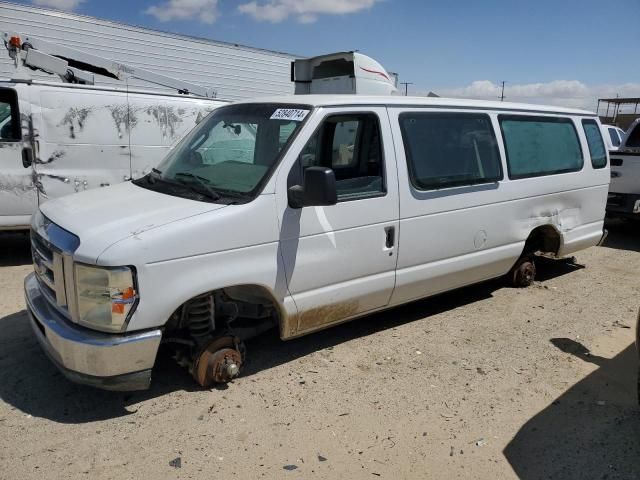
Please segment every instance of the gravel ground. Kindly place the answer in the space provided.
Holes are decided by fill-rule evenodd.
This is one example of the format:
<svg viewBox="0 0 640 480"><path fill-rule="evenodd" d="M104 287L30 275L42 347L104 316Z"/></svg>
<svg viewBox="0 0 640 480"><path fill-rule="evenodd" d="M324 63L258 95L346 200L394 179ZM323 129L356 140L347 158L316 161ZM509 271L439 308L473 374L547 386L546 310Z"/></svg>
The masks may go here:
<svg viewBox="0 0 640 480"><path fill-rule="evenodd" d="M31 270L26 237L3 235L0 242L0 479L114 478L340 478L351 479L394 478L603 478L640 479L640 418L636 390L637 355L633 344L635 319L640 301L640 226L613 223L607 245L578 253L579 266L554 261L539 265L539 282L527 290L512 289L495 280L382 313L287 343L270 334L248 344L250 362L243 376L225 389L201 390L165 353L160 356L152 387L148 392L129 394L102 392L68 383L44 356L30 332L22 298L22 279Z"/></svg>

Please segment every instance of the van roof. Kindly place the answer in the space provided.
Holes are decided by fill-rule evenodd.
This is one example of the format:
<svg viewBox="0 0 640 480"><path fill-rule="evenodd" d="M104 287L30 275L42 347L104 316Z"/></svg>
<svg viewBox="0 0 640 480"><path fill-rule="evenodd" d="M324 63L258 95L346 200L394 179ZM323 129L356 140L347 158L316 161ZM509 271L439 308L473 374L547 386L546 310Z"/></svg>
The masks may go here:
<svg viewBox="0 0 640 480"><path fill-rule="evenodd" d="M324 94L322 95L290 95L267 97L242 101L237 103L273 103L307 105L315 107L372 105L412 107L443 107L447 108L530 112L545 113L558 113L567 115L596 116L594 112L583 110L532 104L493 101L431 97L391 96L345 95L336 95Z"/></svg>
<svg viewBox="0 0 640 480"><path fill-rule="evenodd" d="M230 101L222 99L205 97L189 94L181 94L173 90L154 90L135 87L131 87L127 88L126 84L115 84L93 85L77 84L65 83L61 81L45 81L36 79L27 81L22 81L0 78L0 88L14 88L19 85L36 86L59 88L74 90L96 90L110 92L115 92L125 94L141 94L166 97L174 97L182 99L192 99L208 101L214 101L222 103L230 103Z"/></svg>

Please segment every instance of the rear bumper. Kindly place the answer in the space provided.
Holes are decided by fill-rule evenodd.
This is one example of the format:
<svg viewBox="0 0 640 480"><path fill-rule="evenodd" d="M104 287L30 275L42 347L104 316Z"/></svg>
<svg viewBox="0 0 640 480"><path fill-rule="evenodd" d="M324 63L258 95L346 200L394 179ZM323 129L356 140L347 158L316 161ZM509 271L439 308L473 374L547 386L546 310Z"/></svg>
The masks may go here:
<svg viewBox="0 0 640 480"><path fill-rule="evenodd" d="M617 193L611 192L609 194L606 208L607 212L610 216L619 216L640 219L640 194L635 194Z"/></svg>
<svg viewBox="0 0 640 480"><path fill-rule="evenodd" d="M40 289L35 274L30 274L25 281L25 297L29 316L34 333L45 352L64 375L72 381L108 390L129 391L146 389L150 386L151 374L162 335L160 329L131 334L110 335L79 327L71 323L50 304Z"/></svg>

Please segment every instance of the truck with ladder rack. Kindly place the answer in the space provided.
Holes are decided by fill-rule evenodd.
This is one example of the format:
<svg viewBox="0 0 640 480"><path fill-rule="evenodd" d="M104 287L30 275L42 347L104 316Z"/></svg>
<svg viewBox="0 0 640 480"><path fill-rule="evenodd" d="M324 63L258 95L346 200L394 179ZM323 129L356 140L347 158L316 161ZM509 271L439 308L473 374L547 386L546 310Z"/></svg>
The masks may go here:
<svg viewBox="0 0 640 480"><path fill-rule="evenodd" d="M8 53L16 65L12 79L0 82L0 230L28 229L31 216L41 204L50 199L143 177L161 161L173 145L216 108L229 102L217 98L216 92L210 88L170 77L22 33L4 32L3 37ZM316 93L321 90L336 93L392 93L395 89L394 79L374 60L356 52L346 52L292 62L292 80L298 93ZM130 78L172 89L174 94L128 87ZM32 80L31 70L45 71L59 77L58 83ZM104 77L121 81L119 86L99 86ZM231 129L225 129L230 142L239 136ZM252 135L246 128L240 135Z"/></svg>

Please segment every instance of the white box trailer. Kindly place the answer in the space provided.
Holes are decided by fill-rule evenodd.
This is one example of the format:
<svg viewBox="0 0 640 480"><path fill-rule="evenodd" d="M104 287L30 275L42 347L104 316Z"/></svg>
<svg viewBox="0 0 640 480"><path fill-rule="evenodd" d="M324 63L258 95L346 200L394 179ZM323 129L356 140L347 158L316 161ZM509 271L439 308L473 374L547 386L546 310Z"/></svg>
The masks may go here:
<svg viewBox="0 0 640 480"><path fill-rule="evenodd" d="M0 1L0 31L24 32L50 42L85 51L180 80L215 88L218 97L233 101L269 95L291 94L294 90L290 77L291 62L301 56L224 42L153 30L77 14ZM0 58L0 78L12 78L14 69L11 60L3 54ZM133 88L174 93L170 89L152 85L147 82L133 79L128 85ZM60 81L56 77L37 71L32 78L42 81ZM104 79L102 85L120 87L120 81Z"/></svg>

